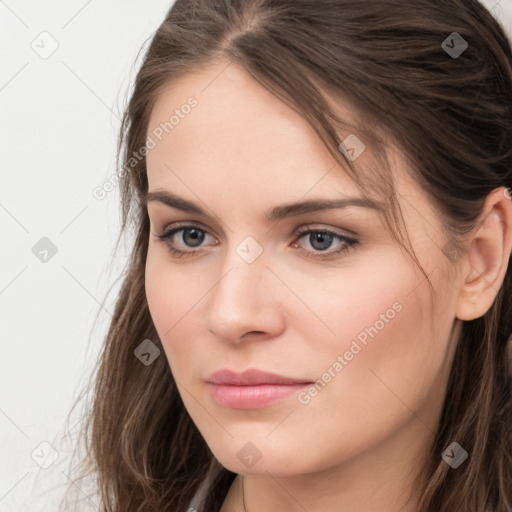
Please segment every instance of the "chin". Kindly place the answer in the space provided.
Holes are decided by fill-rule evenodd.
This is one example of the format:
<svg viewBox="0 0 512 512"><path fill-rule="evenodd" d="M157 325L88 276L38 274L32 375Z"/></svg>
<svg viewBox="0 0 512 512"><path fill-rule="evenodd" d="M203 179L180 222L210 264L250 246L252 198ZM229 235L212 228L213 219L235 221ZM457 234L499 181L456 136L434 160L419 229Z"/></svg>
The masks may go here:
<svg viewBox="0 0 512 512"><path fill-rule="evenodd" d="M269 473L274 476L285 476L296 474L308 473L314 469L309 463L302 458L304 454L304 450L299 447L291 446L285 447L281 446L277 447L263 441L240 441L236 438L230 440L228 446L215 446L210 448L218 461L227 469L235 473L250 475L256 475L260 474L264 475Z"/></svg>

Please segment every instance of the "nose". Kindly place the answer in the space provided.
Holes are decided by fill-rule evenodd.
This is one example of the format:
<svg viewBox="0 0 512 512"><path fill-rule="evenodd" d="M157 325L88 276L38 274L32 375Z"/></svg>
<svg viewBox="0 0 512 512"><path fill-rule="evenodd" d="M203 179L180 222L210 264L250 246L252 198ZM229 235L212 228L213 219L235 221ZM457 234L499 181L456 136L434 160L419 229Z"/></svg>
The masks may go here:
<svg viewBox="0 0 512 512"><path fill-rule="evenodd" d="M208 330L222 340L232 343L239 343L255 336L259 339L267 339L279 335L285 327L285 320L279 298L279 294L284 292L279 287L280 283L268 266L264 253L250 263L244 260L233 248L226 259L215 285L208 295L207 324Z"/></svg>

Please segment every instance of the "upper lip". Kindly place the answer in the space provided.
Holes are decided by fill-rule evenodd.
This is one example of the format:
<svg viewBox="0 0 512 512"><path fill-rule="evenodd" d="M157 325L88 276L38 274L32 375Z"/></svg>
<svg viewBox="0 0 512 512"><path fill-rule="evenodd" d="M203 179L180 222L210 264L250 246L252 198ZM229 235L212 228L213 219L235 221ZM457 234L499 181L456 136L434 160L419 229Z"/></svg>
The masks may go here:
<svg viewBox="0 0 512 512"><path fill-rule="evenodd" d="M284 385L303 384L312 383L306 379L302 379L292 378L256 369L249 369L240 373L227 369L222 369L211 374L206 380L207 382L220 385L234 385L243 386L267 384Z"/></svg>

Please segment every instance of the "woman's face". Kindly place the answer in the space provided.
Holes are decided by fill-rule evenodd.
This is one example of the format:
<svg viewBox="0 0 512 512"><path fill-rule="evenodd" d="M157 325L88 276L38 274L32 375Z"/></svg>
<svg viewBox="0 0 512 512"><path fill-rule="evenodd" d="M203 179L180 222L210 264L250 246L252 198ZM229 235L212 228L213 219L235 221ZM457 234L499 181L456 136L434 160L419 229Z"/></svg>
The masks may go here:
<svg viewBox="0 0 512 512"><path fill-rule="evenodd" d="M147 165L150 193L160 193L147 203L151 222L146 270L146 290L150 312L187 411L219 461L235 473L284 475L305 474L360 463L372 470L398 462L409 471L417 462L415 448L431 438L437 426L460 325L454 316L459 285L442 248L446 240L430 201L409 175L400 154L389 147L400 202L413 247L434 288L433 301L427 279L392 238L378 213L379 204L352 199L365 197L328 152L307 122L236 66L223 64L180 79L160 95L149 120ZM224 370L239 373L254 369L294 380L294 384L253 374L253 381L213 379L212 373ZM329 209L285 207L291 203L348 200L345 206ZM355 161L356 167L375 165L369 151L363 151ZM165 205L165 193L181 199ZM157 237L173 229L177 231L165 240ZM172 254L171 247L184 254Z"/></svg>

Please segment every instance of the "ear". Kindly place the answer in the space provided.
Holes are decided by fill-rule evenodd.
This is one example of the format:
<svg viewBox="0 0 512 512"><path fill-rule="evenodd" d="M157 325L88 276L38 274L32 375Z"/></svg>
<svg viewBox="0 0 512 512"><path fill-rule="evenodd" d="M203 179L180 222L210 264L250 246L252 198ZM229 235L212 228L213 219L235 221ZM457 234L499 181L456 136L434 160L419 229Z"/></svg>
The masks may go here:
<svg viewBox="0 0 512 512"><path fill-rule="evenodd" d="M504 280L512 248L512 202L510 192L502 187L490 193L486 199L485 205L469 240L468 251L463 263L462 284L460 289L455 313L457 318L461 320L472 320L483 316L490 308L493 303Z"/></svg>

